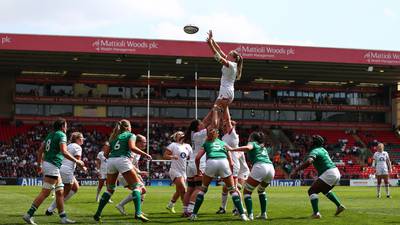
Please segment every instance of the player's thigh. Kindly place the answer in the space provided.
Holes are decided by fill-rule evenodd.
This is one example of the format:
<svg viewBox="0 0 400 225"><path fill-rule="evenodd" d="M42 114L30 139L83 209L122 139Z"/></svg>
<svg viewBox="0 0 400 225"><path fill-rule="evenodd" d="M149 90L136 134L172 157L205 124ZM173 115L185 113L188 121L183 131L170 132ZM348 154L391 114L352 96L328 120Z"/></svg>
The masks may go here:
<svg viewBox="0 0 400 225"><path fill-rule="evenodd" d="M107 186L114 185L115 185L117 180L118 175L117 173L115 174L107 174L107 177L106 182Z"/></svg>
<svg viewBox="0 0 400 225"><path fill-rule="evenodd" d="M321 193L326 194L335 186L331 186L319 178L318 179L314 181L309 190L309 194L312 193L319 194L317 193L323 192Z"/></svg>
<svg viewBox="0 0 400 225"><path fill-rule="evenodd" d="M139 180L138 176L133 169L128 171L127 171L123 173L122 174L124 178L128 184L129 185L131 185L139 182Z"/></svg>
<svg viewBox="0 0 400 225"><path fill-rule="evenodd" d="M185 180L183 176L175 178L174 183L176 185L176 189L180 191L185 191L186 186L185 184Z"/></svg>
<svg viewBox="0 0 400 225"><path fill-rule="evenodd" d="M202 184L203 186L207 186L208 187L211 182L213 178L214 177L211 177L207 175L203 175L202 178Z"/></svg>

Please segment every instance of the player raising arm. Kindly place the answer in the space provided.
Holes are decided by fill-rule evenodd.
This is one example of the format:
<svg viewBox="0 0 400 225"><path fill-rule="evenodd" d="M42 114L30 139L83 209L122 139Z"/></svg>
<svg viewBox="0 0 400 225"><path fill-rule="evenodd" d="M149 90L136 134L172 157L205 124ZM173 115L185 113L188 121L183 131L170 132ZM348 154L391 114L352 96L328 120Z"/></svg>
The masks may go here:
<svg viewBox="0 0 400 225"><path fill-rule="evenodd" d="M327 151L323 148L324 140L320 135L312 135L312 145L311 150L306 161L296 168L291 172L290 177L292 177L297 174L298 171L303 170L313 164L316 169L318 173L319 177L311 186L308 191L308 193L311 203L313 211L312 217L316 219L322 218L318 207L318 194L321 192L338 207L334 216L340 215L339 214L346 209L341 203L336 195L332 190L335 185L339 183L340 179L340 173L338 169L332 161Z"/></svg>

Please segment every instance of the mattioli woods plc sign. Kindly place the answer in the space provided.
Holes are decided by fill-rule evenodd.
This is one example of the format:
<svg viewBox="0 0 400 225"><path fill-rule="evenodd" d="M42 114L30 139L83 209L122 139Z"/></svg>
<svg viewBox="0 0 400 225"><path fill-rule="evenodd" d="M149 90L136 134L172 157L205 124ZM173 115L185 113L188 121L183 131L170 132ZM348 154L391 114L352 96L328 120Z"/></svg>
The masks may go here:
<svg viewBox="0 0 400 225"><path fill-rule="evenodd" d="M369 51L364 55L364 59L369 63L373 63L390 64L399 64L400 62L400 53L396 53L392 52L391 53L385 52L373 51Z"/></svg>
<svg viewBox="0 0 400 225"><path fill-rule="evenodd" d="M244 57L251 57L270 58L274 58L277 56L287 56L294 55L295 53L295 49L291 47L281 47L261 46L260 46L239 45L235 50L240 53Z"/></svg>
<svg viewBox="0 0 400 225"><path fill-rule="evenodd" d="M143 50L147 50L158 49L159 45L156 41L151 41L119 40L118 40L96 39L92 44L92 47L94 47L96 51L101 52L113 52L118 51L116 52L130 53L134 53L139 49Z"/></svg>

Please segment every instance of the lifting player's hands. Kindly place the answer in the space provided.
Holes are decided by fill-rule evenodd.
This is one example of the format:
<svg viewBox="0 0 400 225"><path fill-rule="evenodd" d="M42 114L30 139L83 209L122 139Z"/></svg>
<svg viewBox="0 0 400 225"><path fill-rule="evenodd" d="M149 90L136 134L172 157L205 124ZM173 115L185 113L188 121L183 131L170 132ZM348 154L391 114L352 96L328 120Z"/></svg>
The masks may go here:
<svg viewBox="0 0 400 225"><path fill-rule="evenodd" d="M211 41L213 37L213 35L212 30L209 30L208 34L207 32L208 36L206 40L208 41L206 42L211 42Z"/></svg>
<svg viewBox="0 0 400 225"><path fill-rule="evenodd" d="M179 157L175 155L171 155L171 160L178 160L179 158Z"/></svg>

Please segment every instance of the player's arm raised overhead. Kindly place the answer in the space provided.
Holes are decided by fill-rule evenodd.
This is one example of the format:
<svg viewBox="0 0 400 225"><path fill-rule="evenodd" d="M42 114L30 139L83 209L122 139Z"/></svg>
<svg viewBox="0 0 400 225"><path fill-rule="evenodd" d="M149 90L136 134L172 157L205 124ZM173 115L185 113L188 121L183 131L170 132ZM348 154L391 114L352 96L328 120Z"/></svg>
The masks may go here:
<svg viewBox="0 0 400 225"><path fill-rule="evenodd" d="M220 63L226 66L227 67L229 67L229 64L227 60L226 59L226 55L221 49L218 44L214 41L211 29L208 33L207 43L210 48L212 51L216 60Z"/></svg>

